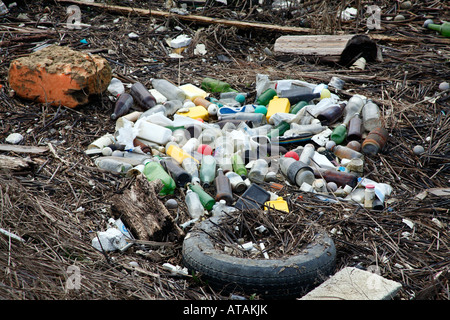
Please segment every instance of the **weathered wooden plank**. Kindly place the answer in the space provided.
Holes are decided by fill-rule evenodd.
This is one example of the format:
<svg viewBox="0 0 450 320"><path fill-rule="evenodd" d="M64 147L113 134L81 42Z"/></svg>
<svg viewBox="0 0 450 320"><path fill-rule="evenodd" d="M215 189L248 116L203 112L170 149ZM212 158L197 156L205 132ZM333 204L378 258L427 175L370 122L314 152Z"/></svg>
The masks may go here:
<svg viewBox="0 0 450 320"><path fill-rule="evenodd" d="M288 53L309 56L325 57L334 56L340 56L348 42L354 35L289 35L280 37L275 41L274 48L274 53Z"/></svg>

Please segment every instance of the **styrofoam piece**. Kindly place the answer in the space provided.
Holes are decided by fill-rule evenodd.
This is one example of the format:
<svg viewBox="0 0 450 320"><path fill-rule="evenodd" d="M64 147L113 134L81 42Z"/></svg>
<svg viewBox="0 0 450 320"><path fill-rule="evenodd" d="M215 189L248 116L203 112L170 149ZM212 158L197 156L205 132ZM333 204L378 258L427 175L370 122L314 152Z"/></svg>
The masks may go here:
<svg viewBox="0 0 450 320"><path fill-rule="evenodd" d="M301 300L388 300L393 298L401 288L401 284L395 281L384 278L376 272L367 271L352 267L345 267L320 285L301 298ZM378 270L374 267L374 271Z"/></svg>

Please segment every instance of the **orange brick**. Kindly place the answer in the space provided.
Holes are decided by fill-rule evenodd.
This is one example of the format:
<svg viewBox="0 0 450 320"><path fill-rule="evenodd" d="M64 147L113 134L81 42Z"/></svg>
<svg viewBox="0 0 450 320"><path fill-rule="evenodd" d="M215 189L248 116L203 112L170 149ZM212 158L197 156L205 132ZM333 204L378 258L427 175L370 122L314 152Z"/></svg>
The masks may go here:
<svg viewBox="0 0 450 320"><path fill-rule="evenodd" d="M106 90L111 80L111 68L106 60L99 56L91 55L73 50L67 47L54 46L50 46L29 55L13 60L10 65L9 72L9 82L10 86L18 96L26 99L49 104L55 106L63 105L72 108L88 103L91 95L95 94L99 94Z"/></svg>

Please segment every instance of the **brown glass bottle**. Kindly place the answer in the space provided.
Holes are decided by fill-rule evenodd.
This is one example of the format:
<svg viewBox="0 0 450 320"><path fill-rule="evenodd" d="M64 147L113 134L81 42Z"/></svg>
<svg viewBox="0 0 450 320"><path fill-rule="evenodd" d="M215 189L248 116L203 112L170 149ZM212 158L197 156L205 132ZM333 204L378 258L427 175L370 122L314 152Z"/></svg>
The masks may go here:
<svg viewBox="0 0 450 320"><path fill-rule="evenodd" d="M114 110L112 114L111 115L111 120L115 120L123 115L127 114L132 106L134 102L133 98L130 94L126 93L122 93L119 97L115 104Z"/></svg>
<svg viewBox="0 0 450 320"><path fill-rule="evenodd" d="M381 127L379 127L374 129L368 134L367 138L363 141L362 146L362 152L365 154L370 155L374 155L381 151L384 147L388 138L389 135L387 130Z"/></svg>
<svg viewBox="0 0 450 320"><path fill-rule="evenodd" d="M156 104L156 100L153 96L142 83L138 82L135 82L131 87L130 92L133 97L138 104L145 110L147 110L155 106Z"/></svg>
<svg viewBox="0 0 450 320"><path fill-rule="evenodd" d="M325 126L330 125L334 123L340 119L343 113L343 111L346 105L345 103L340 103L342 104L333 105L321 112L317 117L317 118L321 123L321 124Z"/></svg>
<svg viewBox="0 0 450 320"><path fill-rule="evenodd" d="M323 178L328 182L334 182L339 186L345 187L347 185L353 188L357 185L358 179L359 178L355 175L350 173L338 171L327 169L321 169L317 170L314 170L314 174L316 178Z"/></svg>
<svg viewBox="0 0 450 320"><path fill-rule="evenodd" d="M217 176L215 179L216 194L215 199L217 203L221 200L225 200L227 205L232 205L233 201L233 196L231 184L229 178L224 174L222 169L220 167L217 172Z"/></svg>
<svg viewBox="0 0 450 320"><path fill-rule="evenodd" d="M362 136L362 123L361 118L360 118L358 113L356 113L350 120L348 125L347 136L347 141L360 141Z"/></svg>

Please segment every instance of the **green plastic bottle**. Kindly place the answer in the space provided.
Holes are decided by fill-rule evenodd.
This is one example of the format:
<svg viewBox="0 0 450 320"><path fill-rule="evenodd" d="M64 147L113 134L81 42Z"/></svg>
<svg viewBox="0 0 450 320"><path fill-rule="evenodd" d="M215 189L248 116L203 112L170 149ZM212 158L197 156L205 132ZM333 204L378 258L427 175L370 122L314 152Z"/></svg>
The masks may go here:
<svg viewBox="0 0 450 320"><path fill-rule="evenodd" d="M294 104L291 108L289 112L291 114L297 114L301 109L307 105L308 105L308 102L304 101L299 101L298 103Z"/></svg>
<svg viewBox="0 0 450 320"><path fill-rule="evenodd" d="M193 184L188 184L188 188L198 194L201 203L206 210L210 211L216 202L214 198L207 193L201 186L200 184L196 183L191 183Z"/></svg>
<svg viewBox="0 0 450 320"><path fill-rule="evenodd" d="M227 83L219 80L207 77L205 78L204 78L201 84L201 88L206 91L214 93L217 92L219 93L224 92L239 92L231 88L230 84Z"/></svg>
<svg viewBox="0 0 450 320"><path fill-rule="evenodd" d="M143 173L149 181L154 181L159 179L163 183L163 187L159 194L162 196L173 194L176 187L175 181L172 178L164 169L160 163L156 161L150 161L145 165Z"/></svg>
<svg viewBox="0 0 450 320"><path fill-rule="evenodd" d="M332 132L330 138L333 141L337 144L341 144L346 138L347 134L347 130L346 125L342 124L339 124Z"/></svg>
<svg viewBox="0 0 450 320"><path fill-rule="evenodd" d="M450 37L450 22L444 22L444 23L440 25L438 24L434 24L432 20L431 21L430 19L425 21L424 26L429 29L432 30L436 31L445 37Z"/></svg>
<svg viewBox="0 0 450 320"><path fill-rule="evenodd" d="M271 139L281 136L289 129L290 129L290 123L283 121L282 122L273 128L268 134L268 138Z"/></svg>
<svg viewBox="0 0 450 320"><path fill-rule="evenodd" d="M233 171L242 177L247 176L247 170L245 166L245 164L240 154L236 153L235 153L232 158L232 163Z"/></svg>
<svg viewBox="0 0 450 320"><path fill-rule="evenodd" d="M277 94L276 90L271 88L269 88L260 94L260 95L256 100L256 104L260 105L267 106L269 103Z"/></svg>

